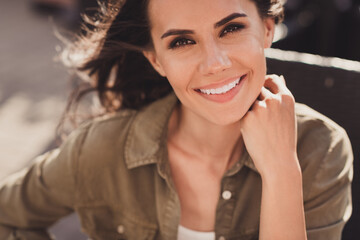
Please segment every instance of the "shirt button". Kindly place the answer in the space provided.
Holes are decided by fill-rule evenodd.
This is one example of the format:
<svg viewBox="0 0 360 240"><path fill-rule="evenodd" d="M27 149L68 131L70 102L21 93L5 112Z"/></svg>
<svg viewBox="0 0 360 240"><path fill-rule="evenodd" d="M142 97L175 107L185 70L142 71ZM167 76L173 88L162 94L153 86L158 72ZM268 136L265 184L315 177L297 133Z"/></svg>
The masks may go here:
<svg viewBox="0 0 360 240"><path fill-rule="evenodd" d="M223 199L228 200L231 198L232 194L230 191L226 190L224 191L223 191L222 195ZM220 239L223 240L225 239Z"/></svg>
<svg viewBox="0 0 360 240"><path fill-rule="evenodd" d="M225 240L227 239L223 236L221 236L217 239L220 240Z"/></svg>
<svg viewBox="0 0 360 240"><path fill-rule="evenodd" d="M117 231L119 234L123 234L125 230L125 229L123 225L119 225L117 228Z"/></svg>

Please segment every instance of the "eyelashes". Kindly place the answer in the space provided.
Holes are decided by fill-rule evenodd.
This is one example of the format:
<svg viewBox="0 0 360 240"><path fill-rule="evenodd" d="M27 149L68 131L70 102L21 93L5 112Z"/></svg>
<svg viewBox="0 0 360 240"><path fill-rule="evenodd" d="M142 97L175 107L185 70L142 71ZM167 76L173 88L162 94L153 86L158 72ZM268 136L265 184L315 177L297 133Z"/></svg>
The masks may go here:
<svg viewBox="0 0 360 240"><path fill-rule="evenodd" d="M241 29L245 28L245 25L241 24L231 24L227 26L226 25L225 29L221 32L220 37L222 37L227 34L231 34L241 30Z"/></svg>
<svg viewBox="0 0 360 240"><path fill-rule="evenodd" d="M188 45L192 45L196 43L195 41L182 36L180 36L171 41L168 47L170 49L175 49L187 46ZM219 35L220 38L227 36L227 35L236 33L245 28L245 25L243 24L230 24L226 26Z"/></svg>
<svg viewBox="0 0 360 240"><path fill-rule="evenodd" d="M196 43L192 40L180 37L177 38L176 38L170 43L169 48L169 49L173 49L185 46L186 45L194 44Z"/></svg>

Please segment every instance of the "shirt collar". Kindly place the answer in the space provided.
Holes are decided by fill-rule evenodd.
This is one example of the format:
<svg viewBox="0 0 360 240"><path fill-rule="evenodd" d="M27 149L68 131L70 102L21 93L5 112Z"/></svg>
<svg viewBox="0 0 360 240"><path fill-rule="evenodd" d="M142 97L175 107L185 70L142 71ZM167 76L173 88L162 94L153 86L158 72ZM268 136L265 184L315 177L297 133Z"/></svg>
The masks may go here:
<svg viewBox="0 0 360 240"><path fill-rule="evenodd" d="M231 168L224 174L227 176L232 176L234 175L241 170L242 167L245 166L249 168L257 173L259 173L256 167L245 146L244 146L242 155L240 157L239 161Z"/></svg>
<svg viewBox="0 0 360 240"><path fill-rule="evenodd" d="M157 101L142 109L136 114L129 131L125 144L125 149L124 154L126 164L129 169L153 163L156 163L161 154L160 149L166 145L167 124L171 115L173 109L178 101L174 93L172 92L167 96Z"/></svg>
<svg viewBox="0 0 360 240"><path fill-rule="evenodd" d="M153 103L139 111L135 116L129 131L125 144L125 149L124 154L126 164L129 169L150 164L157 163L159 159L162 159L164 152L167 154L166 149L166 143L167 127L169 119L174 108L178 102L176 95L172 92L169 95ZM227 175L232 175L239 171L243 165L248 167L258 173L253 161L244 146L244 152L239 160L239 164L234 167L235 168L230 169ZM164 151L159 151L163 149Z"/></svg>

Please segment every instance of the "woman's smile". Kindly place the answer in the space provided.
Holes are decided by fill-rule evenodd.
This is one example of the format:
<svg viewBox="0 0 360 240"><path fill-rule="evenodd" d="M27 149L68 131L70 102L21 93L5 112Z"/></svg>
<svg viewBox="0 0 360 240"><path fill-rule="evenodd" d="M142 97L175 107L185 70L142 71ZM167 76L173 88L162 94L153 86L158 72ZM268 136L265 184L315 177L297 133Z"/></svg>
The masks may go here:
<svg viewBox="0 0 360 240"><path fill-rule="evenodd" d="M217 102L222 103L232 100L235 95L239 92L242 86L244 81L246 81L248 74L245 74L239 77L233 78L223 81L220 83L208 85L194 90L206 99Z"/></svg>
<svg viewBox="0 0 360 240"><path fill-rule="evenodd" d="M264 48L270 47L273 35L274 23L272 19L262 19L257 10L255 3L249 0L244 1L230 0L224 4L223 0L201 0L195 1L191 0L175 1L151 0L149 7L149 17L151 21L151 34L154 47L144 53L159 74L167 78L173 89L183 106L182 111L190 111L206 122L219 125L228 125L238 122L246 113L258 96L265 80L266 66ZM212 5L205 10L204 6Z"/></svg>

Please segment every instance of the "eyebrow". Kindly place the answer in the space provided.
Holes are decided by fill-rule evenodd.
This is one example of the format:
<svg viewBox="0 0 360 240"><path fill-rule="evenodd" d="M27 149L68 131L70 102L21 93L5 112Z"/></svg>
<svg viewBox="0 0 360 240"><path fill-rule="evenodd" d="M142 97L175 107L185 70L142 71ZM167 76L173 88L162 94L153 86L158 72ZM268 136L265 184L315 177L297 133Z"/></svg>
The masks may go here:
<svg viewBox="0 0 360 240"><path fill-rule="evenodd" d="M247 17L247 15L243 13L233 13L224 18L214 24L214 28L217 28L224 25L228 22L234 19L242 17ZM172 35L177 35L190 34L194 34L194 31L192 30L173 29L172 29L171 29L167 31L161 36L161 39L165 38Z"/></svg>
<svg viewBox="0 0 360 240"><path fill-rule="evenodd" d="M214 28L217 28L224 25L228 22L236 18L246 17L248 16L244 13L234 13L230 14L230 15L226 17L214 24Z"/></svg>
<svg viewBox="0 0 360 240"><path fill-rule="evenodd" d="M162 35L161 38L162 39L169 36L174 35L181 35L188 34L192 34L195 32L192 30L181 30L171 29L169 30Z"/></svg>

